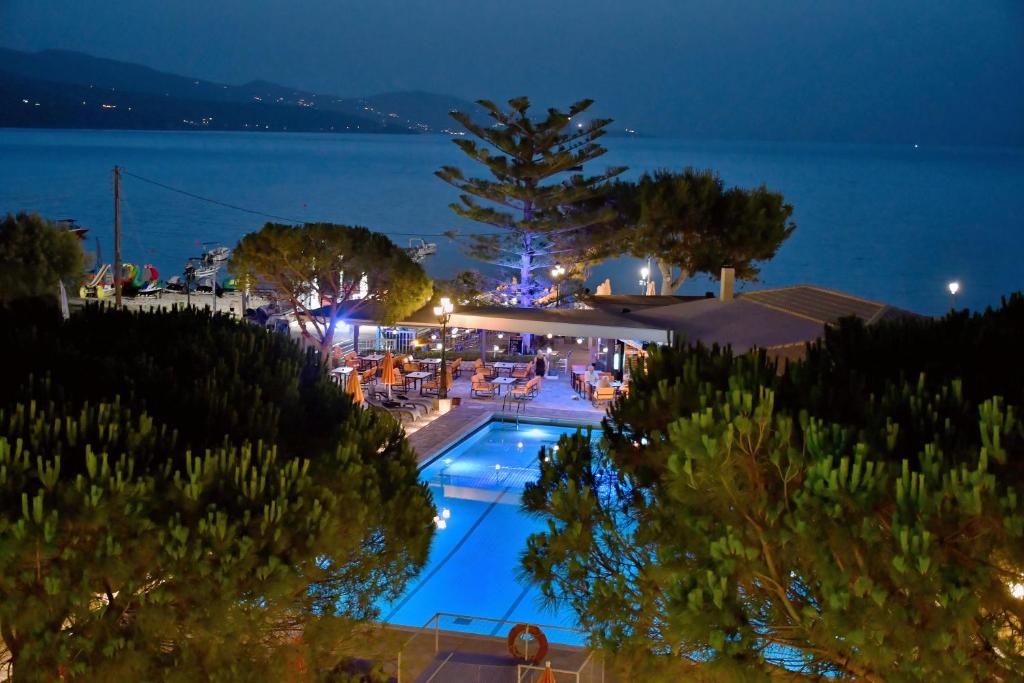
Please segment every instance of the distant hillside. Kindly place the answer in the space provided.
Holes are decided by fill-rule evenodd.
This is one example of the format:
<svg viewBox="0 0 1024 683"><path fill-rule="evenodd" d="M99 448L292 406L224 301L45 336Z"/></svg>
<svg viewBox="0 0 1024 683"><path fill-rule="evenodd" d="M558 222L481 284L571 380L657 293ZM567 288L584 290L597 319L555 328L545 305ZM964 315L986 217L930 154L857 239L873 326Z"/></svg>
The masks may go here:
<svg viewBox="0 0 1024 683"><path fill-rule="evenodd" d="M421 92L401 92L358 98L346 98L306 91L257 80L237 87L158 71L147 67L63 50L51 50L29 53L0 48L0 127L97 128L181 130L193 129L395 133L448 132L457 127L447 114L453 108L479 114L478 106L451 96Z"/></svg>

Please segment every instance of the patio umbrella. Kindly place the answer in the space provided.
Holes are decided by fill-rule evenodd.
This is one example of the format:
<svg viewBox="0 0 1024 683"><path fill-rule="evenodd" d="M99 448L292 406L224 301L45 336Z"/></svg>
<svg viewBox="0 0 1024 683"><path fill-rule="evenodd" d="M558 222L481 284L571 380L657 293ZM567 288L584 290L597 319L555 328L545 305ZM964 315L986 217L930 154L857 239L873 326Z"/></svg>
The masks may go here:
<svg viewBox="0 0 1024 683"><path fill-rule="evenodd" d="M59 280L59 300L62 318L67 321L70 316L69 311L69 307L67 293L63 281Z"/></svg>
<svg viewBox="0 0 1024 683"><path fill-rule="evenodd" d="M382 365L381 376L379 381L388 386L388 398L391 399L391 385L396 383L394 363L392 354L389 350L385 355Z"/></svg>
<svg viewBox="0 0 1024 683"><path fill-rule="evenodd" d="M447 390L451 389L453 382L452 370L450 366L446 366L445 376L444 381L444 389Z"/></svg>
<svg viewBox="0 0 1024 683"><path fill-rule="evenodd" d="M653 279L648 281L646 292L646 296L652 296L656 295L656 286Z"/></svg>
<svg viewBox="0 0 1024 683"><path fill-rule="evenodd" d="M552 670L550 661L547 661L545 669L541 676L536 683L557 683Z"/></svg>
<svg viewBox="0 0 1024 683"><path fill-rule="evenodd" d="M364 399L363 393L361 387L359 373L354 370L349 373L346 389L346 391L351 394L354 403L362 403Z"/></svg>

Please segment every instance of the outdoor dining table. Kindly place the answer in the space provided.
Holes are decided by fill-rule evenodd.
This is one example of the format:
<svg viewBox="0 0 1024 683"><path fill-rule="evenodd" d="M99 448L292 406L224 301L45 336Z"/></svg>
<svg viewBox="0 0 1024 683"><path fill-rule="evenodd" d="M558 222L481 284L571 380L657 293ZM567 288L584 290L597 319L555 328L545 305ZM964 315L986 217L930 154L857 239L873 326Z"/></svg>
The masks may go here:
<svg viewBox="0 0 1024 683"><path fill-rule="evenodd" d="M384 360L385 356L380 354L372 354L364 356L360 357L361 362L367 362L371 364L376 365L380 363Z"/></svg>
<svg viewBox="0 0 1024 683"><path fill-rule="evenodd" d="M430 368L433 372L437 372L441 362L440 358L424 358L422 359L416 359L415 362L419 363L422 367Z"/></svg>
<svg viewBox="0 0 1024 683"><path fill-rule="evenodd" d="M497 377L490 380L490 382L498 386L498 394L500 395L501 391L501 387L506 387L510 386L514 384L518 381L516 378L505 376L507 377Z"/></svg>
<svg viewBox="0 0 1024 683"><path fill-rule="evenodd" d="M493 367L500 372L500 371L504 370L510 373L515 367L516 363L506 362L493 362Z"/></svg>
<svg viewBox="0 0 1024 683"><path fill-rule="evenodd" d="M589 389L588 398L592 396L594 392L597 387L597 381L592 381L586 383ZM610 387L618 390L625 384L621 381L611 381L609 384Z"/></svg>
<svg viewBox="0 0 1024 683"><path fill-rule="evenodd" d="M414 372L407 373L403 376L408 380L413 380L413 387L415 388L418 382L422 382L422 380L433 377L435 373L426 371L416 371Z"/></svg>
<svg viewBox="0 0 1024 683"><path fill-rule="evenodd" d="M353 368L349 366L341 366L332 369L329 373L334 381L341 383L342 379L347 377L353 370Z"/></svg>

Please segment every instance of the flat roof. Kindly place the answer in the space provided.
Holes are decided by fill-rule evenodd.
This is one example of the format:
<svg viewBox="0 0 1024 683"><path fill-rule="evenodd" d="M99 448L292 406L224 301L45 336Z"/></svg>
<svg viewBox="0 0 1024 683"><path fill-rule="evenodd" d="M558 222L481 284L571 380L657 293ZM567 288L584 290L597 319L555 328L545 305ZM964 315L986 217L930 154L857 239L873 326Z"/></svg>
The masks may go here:
<svg viewBox="0 0 1024 683"><path fill-rule="evenodd" d="M729 345L741 353L755 347L768 348L813 341L822 335L825 327L847 316L857 317L869 324L885 319L917 314L837 291L811 285L796 286L744 292L727 301L712 297L622 296L597 296L586 299L591 308L520 308L496 306L462 307L452 314L450 326L510 333L545 334L568 337L595 337L633 340L639 342L667 343L676 337L708 344ZM412 327L439 327L431 304L394 324ZM376 324L373 306L362 306L345 318L356 323Z"/></svg>

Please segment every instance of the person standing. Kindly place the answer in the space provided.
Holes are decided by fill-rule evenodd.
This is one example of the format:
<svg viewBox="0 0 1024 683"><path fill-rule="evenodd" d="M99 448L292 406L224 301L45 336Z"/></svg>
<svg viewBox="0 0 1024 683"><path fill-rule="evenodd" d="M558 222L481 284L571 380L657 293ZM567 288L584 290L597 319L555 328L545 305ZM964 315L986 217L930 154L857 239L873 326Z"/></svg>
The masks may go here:
<svg viewBox="0 0 1024 683"><path fill-rule="evenodd" d="M538 353L535 359L535 370L536 376L541 377L545 377L547 368L546 363L546 359L542 353Z"/></svg>

